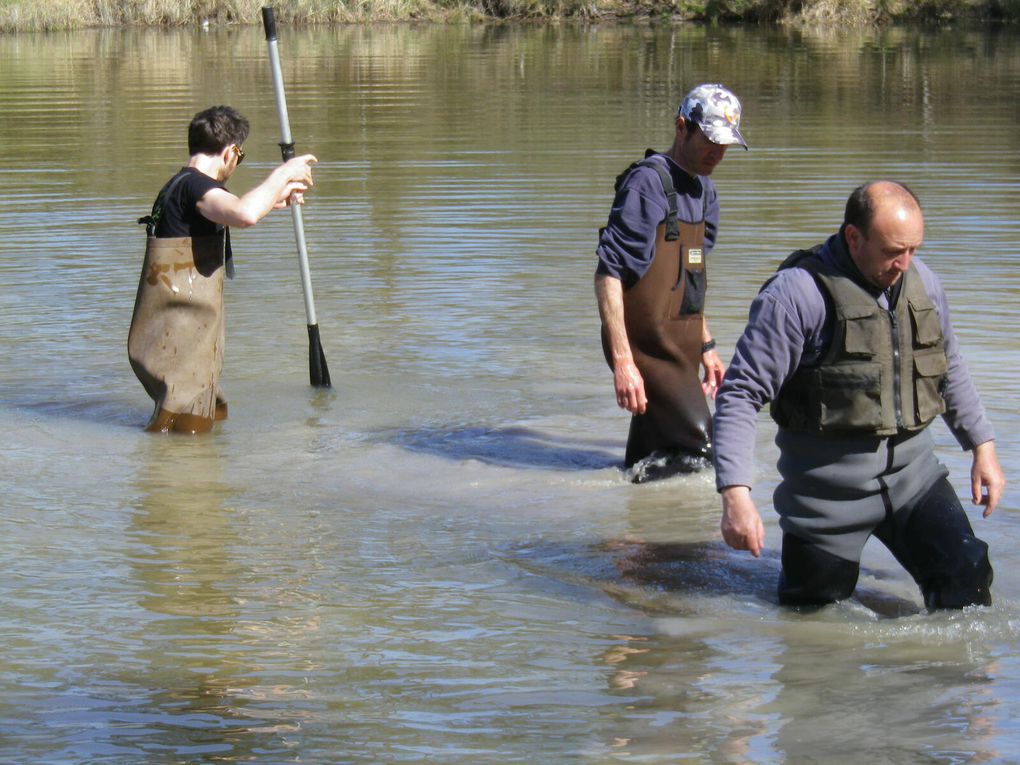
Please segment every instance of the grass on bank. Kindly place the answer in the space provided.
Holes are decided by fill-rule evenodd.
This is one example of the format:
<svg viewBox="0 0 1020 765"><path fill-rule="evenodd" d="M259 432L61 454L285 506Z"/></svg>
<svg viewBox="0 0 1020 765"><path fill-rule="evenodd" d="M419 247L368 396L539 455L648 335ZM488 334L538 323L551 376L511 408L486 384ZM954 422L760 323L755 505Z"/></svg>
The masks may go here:
<svg viewBox="0 0 1020 765"><path fill-rule="evenodd" d="M455 22L515 19L637 20L758 21L817 24L862 25L896 21L946 21L964 18L1020 20L1020 0L275 0L68 0L0 0L0 31L28 31L125 26L184 26L205 23L259 24L261 6L272 3L281 22L311 24L417 20Z"/></svg>

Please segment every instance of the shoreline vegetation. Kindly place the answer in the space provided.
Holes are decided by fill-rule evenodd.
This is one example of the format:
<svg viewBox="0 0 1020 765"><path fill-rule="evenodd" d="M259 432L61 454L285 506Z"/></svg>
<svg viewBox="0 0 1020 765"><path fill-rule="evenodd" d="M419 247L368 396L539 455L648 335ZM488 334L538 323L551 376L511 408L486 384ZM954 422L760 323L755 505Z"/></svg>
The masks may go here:
<svg viewBox="0 0 1020 765"><path fill-rule="evenodd" d="M273 4L278 21L291 24L351 24L381 22L478 23L508 21L557 21L659 23L777 23L798 26L862 26L900 23L1017 22L1020 18L1020 0L275 0L74 0L0 0L0 32L52 31L102 27L146 26L165 27L260 24L260 7Z"/></svg>

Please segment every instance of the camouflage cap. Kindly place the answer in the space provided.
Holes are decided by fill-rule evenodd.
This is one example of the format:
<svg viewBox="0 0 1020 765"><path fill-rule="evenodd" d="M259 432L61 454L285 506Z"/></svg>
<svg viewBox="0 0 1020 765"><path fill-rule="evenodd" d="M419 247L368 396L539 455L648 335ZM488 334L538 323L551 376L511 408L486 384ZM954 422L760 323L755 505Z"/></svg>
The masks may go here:
<svg viewBox="0 0 1020 765"><path fill-rule="evenodd" d="M678 115L698 125L711 142L722 145L741 145L746 149L747 145L739 130L741 115L741 106L737 96L720 84L703 84L696 87L686 95L678 110Z"/></svg>

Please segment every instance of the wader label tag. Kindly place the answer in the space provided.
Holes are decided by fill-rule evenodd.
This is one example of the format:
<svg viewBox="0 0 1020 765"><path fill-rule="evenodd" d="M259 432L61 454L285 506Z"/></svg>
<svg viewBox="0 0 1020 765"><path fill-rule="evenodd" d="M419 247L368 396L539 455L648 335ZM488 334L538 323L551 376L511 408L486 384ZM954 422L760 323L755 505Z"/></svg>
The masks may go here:
<svg viewBox="0 0 1020 765"><path fill-rule="evenodd" d="M692 248L688 250L688 262L691 264L702 264L702 256L703 252L701 248Z"/></svg>

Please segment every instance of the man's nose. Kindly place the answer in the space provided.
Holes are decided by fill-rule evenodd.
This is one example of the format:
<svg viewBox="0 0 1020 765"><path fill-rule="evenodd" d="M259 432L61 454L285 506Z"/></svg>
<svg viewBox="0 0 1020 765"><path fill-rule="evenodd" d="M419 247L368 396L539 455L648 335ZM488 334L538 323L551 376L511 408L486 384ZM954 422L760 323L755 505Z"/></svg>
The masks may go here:
<svg viewBox="0 0 1020 765"><path fill-rule="evenodd" d="M904 255L899 256L893 261L892 265L895 270L901 273L905 273L909 268L911 262L912 252Z"/></svg>

